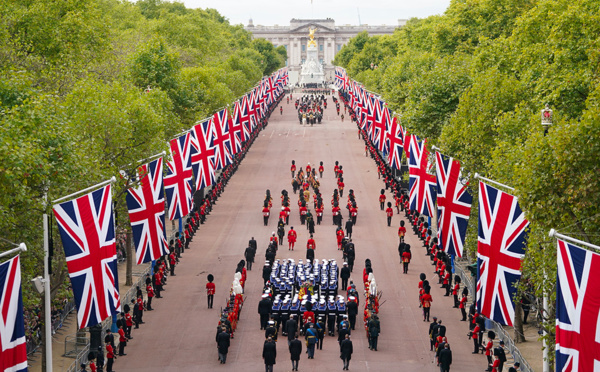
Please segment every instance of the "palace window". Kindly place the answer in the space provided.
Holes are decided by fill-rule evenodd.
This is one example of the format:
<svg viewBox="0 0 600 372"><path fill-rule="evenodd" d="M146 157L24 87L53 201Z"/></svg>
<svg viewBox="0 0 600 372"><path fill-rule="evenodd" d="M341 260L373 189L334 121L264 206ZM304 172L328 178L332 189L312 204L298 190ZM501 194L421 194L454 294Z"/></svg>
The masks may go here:
<svg viewBox="0 0 600 372"><path fill-rule="evenodd" d="M340 51L342 46L341 44L337 44L337 51Z"/></svg>
<svg viewBox="0 0 600 372"><path fill-rule="evenodd" d="M322 52L323 52L323 44L319 45L319 51Z"/></svg>
<svg viewBox="0 0 600 372"><path fill-rule="evenodd" d="M302 44L302 52L305 52L306 50L306 45L304 44Z"/></svg>

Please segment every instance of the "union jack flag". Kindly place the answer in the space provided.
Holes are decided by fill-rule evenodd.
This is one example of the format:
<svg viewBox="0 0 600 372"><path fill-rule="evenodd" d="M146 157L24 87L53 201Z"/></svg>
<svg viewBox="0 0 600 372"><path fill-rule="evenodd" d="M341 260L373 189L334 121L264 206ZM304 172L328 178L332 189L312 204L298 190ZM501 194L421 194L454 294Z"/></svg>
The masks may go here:
<svg viewBox="0 0 600 372"><path fill-rule="evenodd" d="M27 350L24 323L21 284L20 258L17 256L0 265L0 343L1 347L0 351L0 371L15 372L26 372L28 369L27 358Z"/></svg>
<svg viewBox="0 0 600 372"><path fill-rule="evenodd" d="M335 86L339 89L341 89L343 87L344 81L344 75L345 71L343 68L339 67L335 67Z"/></svg>
<svg viewBox="0 0 600 372"><path fill-rule="evenodd" d="M207 121L197 124L192 128L191 135L191 165L196 182L195 187L197 191L212 185L215 181L215 167L214 162L215 152L214 148L210 146L212 137L212 130L210 121L208 119Z"/></svg>
<svg viewBox="0 0 600 372"><path fill-rule="evenodd" d="M391 124L386 132L386 137L387 145L389 149L389 162L390 166L396 169L401 169L401 160L403 151L404 143L403 145L404 140L402 126L398 122L396 117L394 117Z"/></svg>
<svg viewBox="0 0 600 372"><path fill-rule="evenodd" d="M252 129L250 123L250 115L248 111L248 100L246 95L240 101L236 101L234 108L234 121L236 120L242 124L242 133L244 142L250 139L251 131Z"/></svg>
<svg viewBox="0 0 600 372"><path fill-rule="evenodd" d="M459 162L436 151L437 198L438 212L438 232L437 234L440 247L446 252L451 255L462 257L468 222L470 214L473 197L468 191L466 184L462 182L461 168Z"/></svg>
<svg viewBox="0 0 600 372"><path fill-rule="evenodd" d="M95 191L71 201L56 204L53 209L57 222L67 262L68 270L77 307L77 313L78 323L80 328L90 327L100 323L105 319L120 312L121 306L118 288L117 263L111 185L107 185Z"/></svg>
<svg viewBox="0 0 600 372"><path fill-rule="evenodd" d="M269 77L265 79L265 92L266 100L267 104L270 104L274 102L276 98L276 93L277 89L273 81L273 77Z"/></svg>
<svg viewBox="0 0 600 372"><path fill-rule="evenodd" d="M479 313L503 325L513 326L514 308L513 298L516 291L515 284L521 277L521 261L525 253L525 247L526 231L529 224L520 208L517 198L480 181L479 186L479 221L477 259L478 269L477 292L477 308Z"/></svg>
<svg viewBox="0 0 600 372"><path fill-rule="evenodd" d="M420 141L416 135L410 135L413 137L410 141L411 148L409 162L409 195L410 209L431 217L433 214L436 197L436 180L435 175L429 173L433 165L429 160L429 152L426 147L426 140Z"/></svg>
<svg viewBox="0 0 600 372"><path fill-rule="evenodd" d="M378 98L374 98L373 102L374 104L374 113L375 113L372 130L371 131L371 141L374 146L381 152L385 155L387 153L386 140L386 133L390 125L390 113L388 108L386 107L385 102Z"/></svg>
<svg viewBox="0 0 600 372"><path fill-rule="evenodd" d="M365 115L361 128L362 129L366 130L367 136L370 140L372 138L372 134L374 125L376 118L376 111L375 104L376 97L372 94L367 92L365 101L363 102Z"/></svg>
<svg viewBox="0 0 600 372"><path fill-rule="evenodd" d="M169 207L169 219L172 220L184 217L189 214L192 200L193 175L191 160L191 150L192 134L189 132L179 137L171 140L170 145L171 161L167 161L167 174L164 178L165 193Z"/></svg>
<svg viewBox="0 0 600 372"><path fill-rule="evenodd" d="M162 157L147 164L142 165L138 170L138 176L140 179L138 187L129 189L126 198L136 252L137 265L155 260L168 253L165 228L165 206L163 186L163 161Z"/></svg>
<svg viewBox="0 0 600 372"><path fill-rule="evenodd" d="M228 121L228 113L227 109L223 109L213 115L211 122L212 131L211 142L211 148L213 148L215 152L214 162L215 170L223 168L232 163L231 147L229 134Z"/></svg>
<svg viewBox="0 0 600 372"><path fill-rule="evenodd" d="M557 264L556 321L556 356L555 360L557 372L577 372L600 371L600 344L598 322L600 315L600 255L558 239Z"/></svg>
<svg viewBox="0 0 600 372"><path fill-rule="evenodd" d="M229 124L229 139L231 146L231 154L234 155L241 151L242 146L243 132L244 130L242 122L240 118L239 109L239 103L237 100L234 105L234 113L232 117L228 118Z"/></svg>
<svg viewBox="0 0 600 372"><path fill-rule="evenodd" d="M257 109L254 102L255 96L254 90L253 90L248 94L246 96L246 108L250 123L254 123L258 122L258 116ZM250 132L251 134L254 128L253 129L253 126Z"/></svg>

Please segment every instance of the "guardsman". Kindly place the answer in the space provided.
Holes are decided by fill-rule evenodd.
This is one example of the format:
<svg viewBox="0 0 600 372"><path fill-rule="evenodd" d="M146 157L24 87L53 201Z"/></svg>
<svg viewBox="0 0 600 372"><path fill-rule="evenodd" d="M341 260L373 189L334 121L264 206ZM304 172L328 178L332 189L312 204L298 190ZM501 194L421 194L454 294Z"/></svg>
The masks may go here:
<svg viewBox="0 0 600 372"><path fill-rule="evenodd" d="M345 185L343 181L343 177L339 177L341 178L338 178L338 188L340 197L343 197L343 193Z"/></svg>
<svg viewBox="0 0 600 372"><path fill-rule="evenodd" d="M147 296L147 311L152 311L153 309L151 303L152 305L152 300L154 297L154 290L151 284L151 283L146 286Z"/></svg>
<svg viewBox="0 0 600 372"><path fill-rule="evenodd" d="M333 205L332 212L333 220L333 224L338 225L336 226L341 227L341 210L339 206L337 200Z"/></svg>
<svg viewBox="0 0 600 372"><path fill-rule="evenodd" d="M320 225L323 215L323 208L322 203L318 203L315 209L315 211L317 218L317 225Z"/></svg>
<svg viewBox="0 0 600 372"><path fill-rule="evenodd" d="M421 297L421 305L422 303L424 321L429 321L430 314L431 304L433 300L431 295L430 292L430 288L424 288L424 293Z"/></svg>
<svg viewBox="0 0 600 372"><path fill-rule="evenodd" d="M285 221L287 216L287 214L285 210L285 207L283 206L282 205L281 210L279 213L279 219L283 221Z"/></svg>
<svg viewBox="0 0 600 372"><path fill-rule="evenodd" d="M284 205L283 210L284 210L286 215L285 219L286 225L289 225L289 218L291 211L289 207L289 201Z"/></svg>
<svg viewBox="0 0 600 372"><path fill-rule="evenodd" d="M407 274L410 261L412 257L412 255L410 251L410 245L406 244L405 245L405 249L403 253L402 252L403 272L405 274Z"/></svg>
<svg viewBox="0 0 600 372"><path fill-rule="evenodd" d="M268 206L268 202L266 201L265 200L262 211L263 215L264 226L267 226L270 214L270 210Z"/></svg>
<svg viewBox="0 0 600 372"><path fill-rule="evenodd" d="M311 173L312 168L310 164L310 163L309 161L306 167L306 171L307 175Z"/></svg>
<svg viewBox="0 0 600 372"><path fill-rule="evenodd" d="M352 225L356 225L357 215L357 205L355 201L353 201L351 207L349 208L350 218L351 216Z"/></svg>
<svg viewBox="0 0 600 372"><path fill-rule="evenodd" d="M406 234L406 229L404 225L405 225L404 221L400 221L400 226L398 230L398 233L399 241L402 242L404 241L404 238Z"/></svg>
<svg viewBox="0 0 600 372"><path fill-rule="evenodd" d="M301 225L304 225L307 213L306 201L301 201L301 205L299 209L299 210Z"/></svg>
<svg viewBox="0 0 600 372"><path fill-rule="evenodd" d="M338 176L339 162L337 161L335 161L334 170L334 175L337 179Z"/></svg>
<svg viewBox="0 0 600 372"><path fill-rule="evenodd" d="M379 198L380 208L382 211L384 210L386 198L385 191L384 189L381 189Z"/></svg>
<svg viewBox="0 0 600 372"><path fill-rule="evenodd" d="M462 317L461 321L467 321L466 306L466 305L468 298L468 289L469 288L465 287L462 292L462 295L459 304L459 308L461 312Z"/></svg>
<svg viewBox="0 0 600 372"><path fill-rule="evenodd" d="M213 283L214 279L214 277L212 274L208 274L207 279L206 287L207 299L208 308L211 309L213 306L213 300L216 288L215 284Z"/></svg>
<svg viewBox="0 0 600 372"><path fill-rule="evenodd" d="M275 247L278 243L277 237L275 232L272 232L272 236L270 238L270 243L275 245Z"/></svg>
<svg viewBox="0 0 600 372"><path fill-rule="evenodd" d="M314 239L312 234L311 233L310 237L307 242L307 259L309 259L309 255L313 257L310 258L311 262L314 260L314 251L316 248L316 243Z"/></svg>
<svg viewBox="0 0 600 372"><path fill-rule="evenodd" d="M320 176L321 179L323 176L324 170L323 161L320 161L320 165L318 169Z"/></svg>
<svg viewBox="0 0 600 372"><path fill-rule="evenodd" d="M393 214L392 203L388 201L387 206L388 206L386 210L385 210L387 218L387 226L390 227L391 225L392 218Z"/></svg>

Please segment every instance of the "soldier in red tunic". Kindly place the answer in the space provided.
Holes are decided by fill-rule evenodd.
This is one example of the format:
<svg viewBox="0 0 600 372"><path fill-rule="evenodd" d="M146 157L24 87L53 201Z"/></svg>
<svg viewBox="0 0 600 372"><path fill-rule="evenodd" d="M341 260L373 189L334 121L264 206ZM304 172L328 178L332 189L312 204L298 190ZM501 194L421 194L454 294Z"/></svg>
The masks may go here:
<svg viewBox="0 0 600 372"><path fill-rule="evenodd" d="M207 277L208 282L207 282L206 286L207 298L208 307L209 309L213 307L213 300L216 288L214 282L213 284L214 278L215 277L211 274L210 273Z"/></svg>
<svg viewBox="0 0 600 372"><path fill-rule="evenodd" d="M153 309L151 305L152 304L152 300L154 297L154 291L151 284L148 284L146 288L147 294L147 311L152 311Z"/></svg>
<svg viewBox="0 0 600 372"><path fill-rule="evenodd" d="M262 211L263 214L264 226L267 226L270 214L270 210L268 206L268 203L265 201Z"/></svg>
<svg viewBox="0 0 600 372"><path fill-rule="evenodd" d="M382 211L384 210L386 198L385 191L384 189L381 189L379 198L380 208Z"/></svg>
<svg viewBox="0 0 600 372"><path fill-rule="evenodd" d="M323 176L324 168L323 163L321 160L320 165L318 169L320 176L321 179Z"/></svg>
<svg viewBox="0 0 600 372"><path fill-rule="evenodd" d="M302 203L299 209L300 217L301 224L304 226L307 213L307 209L305 201L302 201Z"/></svg>
<svg viewBox="0 0 600 372"><path fill-rule="evenodd" d="M386 210L387 220L387 224L389 228L391 225L392 218L393 214L393 211L391 202L388 202L388 207Z"/></svg>
<svg viewBox="0 0 600 372"><path fill-rule="evenodd" d="M406 274L408 273L408 269L410 261L412 257L410 250L410 246L408 246L408 247L402 254L403 269L403 273Z"/></svg>
<svg viewBox="0 0 600 372"><path fill-rule="evenodd" d="M323 208L322 204L318 204L316 208L315 207L315 211L317 218L317 225L321 225L320 224L322 220L323 214Z"/></svg>
<svg viewBox="0 0 600 372"><path fill-rule="evenodd" d="M295 162L296 161L292 160L291 169L290 168L292 177L293 179L295 176L296 167Z"/></svg>

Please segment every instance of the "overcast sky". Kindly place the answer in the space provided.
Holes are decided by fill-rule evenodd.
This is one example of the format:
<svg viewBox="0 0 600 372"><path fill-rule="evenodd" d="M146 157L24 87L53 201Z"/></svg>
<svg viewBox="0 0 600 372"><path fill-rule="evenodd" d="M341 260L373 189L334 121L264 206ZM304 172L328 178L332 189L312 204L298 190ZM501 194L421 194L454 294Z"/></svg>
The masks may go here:
<svg viewBox="0 0 600 372"><path fill-rule="evenodd" d="M378 25L397 25L399 19L408 19L414 17L422 18L436 14L443 14L451 0L319 0L303 0L182 0L188 8L212 8L216 9L229 20L231 24L247 24L249 19L253 19L255 25L289 25L289 21L293 18L333 18L337 25L350 24L359 25L359 14L361 24Z"/></svg>

